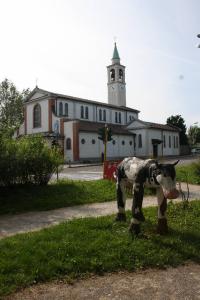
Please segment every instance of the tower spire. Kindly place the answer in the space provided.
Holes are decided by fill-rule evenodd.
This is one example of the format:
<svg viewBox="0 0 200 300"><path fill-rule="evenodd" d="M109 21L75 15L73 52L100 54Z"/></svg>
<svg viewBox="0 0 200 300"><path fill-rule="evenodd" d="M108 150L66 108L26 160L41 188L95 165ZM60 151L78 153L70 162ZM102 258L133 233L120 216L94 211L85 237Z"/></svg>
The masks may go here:
<svg viewBox="0 0 200 300"><path fill-rule="evenodd" d="M120 59L117 47L116 42L114 44L114 48L112 60L112 64L116 64L116 63L120 64Z"/></svg>

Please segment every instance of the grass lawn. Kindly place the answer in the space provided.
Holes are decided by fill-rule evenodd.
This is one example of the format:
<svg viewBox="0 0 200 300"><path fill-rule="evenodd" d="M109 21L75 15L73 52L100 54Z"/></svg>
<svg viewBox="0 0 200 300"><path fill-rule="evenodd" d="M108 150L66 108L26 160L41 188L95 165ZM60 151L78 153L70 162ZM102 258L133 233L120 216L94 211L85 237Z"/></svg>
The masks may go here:
<svg viewBox="0 0 200 300"><path fill-rule="evenodd" d="M193 163L188 165L182 166L177 166L176 169L177 181L185 182L188 181L188 183L193 184L200 184L200 159L197 163Z"/></svg>
<svg viewBox="0 0 200 300"><path fill-rule="evenodd" d="M146 236L138 238L133 238L128 232L128 223L130 220L130 212L127 223L116 223L113 216L82 219L66 222L51 228L42 230L38 232L18 235L0 240L0 296L10 293L20 288L47 281L54 279L70 279L84 276L91 273L101 274L105 272L123 270L133 271L137 269L153 267L159 268L169 266L176 266L189 260L200 263L200 201L189 202L188 208L183 209L182 204L169 204L168 215L169 226L170 230L168 236L160 236L155 233L157 218L156 208L151 208L143 209L147 220L141 227Z"/></svg>
<svg viewBox="0 0 200 300"><path fill-rule="evenodd" d="M46 186L22 186L6 188L0 188L0 214L12 213L12 214L16 213L32 211L36 211L49 210L64 207L89 203L111 201L116 199L116 190L115 183L107 180L85 181L81 181L59 180L58 182L54 182ZM147 190L145 193L152 194L152 190Z"/></svg>

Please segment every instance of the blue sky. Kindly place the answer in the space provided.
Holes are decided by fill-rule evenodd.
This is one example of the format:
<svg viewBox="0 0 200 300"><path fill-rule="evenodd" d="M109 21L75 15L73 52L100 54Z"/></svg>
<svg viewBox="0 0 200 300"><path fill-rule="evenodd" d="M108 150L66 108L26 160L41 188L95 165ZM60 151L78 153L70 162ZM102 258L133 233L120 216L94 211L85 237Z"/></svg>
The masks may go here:
<svg viewBox="0 0 200 300"><path fill-rule="evenodd" d="M192 0L75 0L71 1L67 0L0 0L0 20L1 36L0 59L0 80L7 78L13 81L19 89L28 88L34 89L37 78L39 87L56 92L103 102L107 102L107 75L106 66L111 63L115 35L117 39L117 44L122 64L126 65L127 106L141 110L140 119L155 122L164 123L169 115L181 114L189 126L196 122L200 125L200 50L196 46L200 41L196 36L200 31L200 0Z"/></svg>

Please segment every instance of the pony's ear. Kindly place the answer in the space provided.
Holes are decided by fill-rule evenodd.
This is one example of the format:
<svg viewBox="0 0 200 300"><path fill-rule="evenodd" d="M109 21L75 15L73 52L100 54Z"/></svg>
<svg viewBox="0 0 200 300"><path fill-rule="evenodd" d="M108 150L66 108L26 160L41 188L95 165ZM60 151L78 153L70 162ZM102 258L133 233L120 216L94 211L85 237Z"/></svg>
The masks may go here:
<svg viewBox="0 0 200 300"><path fill-rule="evenodd" d="M178 160L174 163L173 164L174 166L177 165L180 160Z"/></svg>

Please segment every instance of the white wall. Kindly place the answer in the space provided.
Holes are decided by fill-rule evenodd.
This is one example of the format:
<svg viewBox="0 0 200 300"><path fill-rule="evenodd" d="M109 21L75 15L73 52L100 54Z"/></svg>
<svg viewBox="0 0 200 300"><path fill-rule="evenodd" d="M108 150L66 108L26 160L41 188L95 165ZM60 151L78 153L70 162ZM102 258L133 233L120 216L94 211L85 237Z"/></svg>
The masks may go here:
<svg viewBox="0 0 200 300"><path fill-rule="evenodd" d="M164 131L163 134L164 136L165 134L166 146L165 148L163 144L163 154L166 155L179 155L180 151L179 140L179 134L175 132L169 131ZM178 137L178 148L174 147L174 136L177 137ZM171 149L169 146L169 136L171 136Z"/></svg>
<svg viewBox="0 0 200 300"><path fill-rule="evenodd" d="M47 132L49 128L48 127L48 100L40 100L42 101L38 101L30 102L26 104L27 114L27 134L30 134L43 132ZM34 106L38 103L39 103L41 107L41 127L33 128L33 110Z"/></svg>
<svg viewBox="0 0 200 300"><path fill-rule="evenodd" d="M98 134L94 133L84 132L80 132L79 134L79 138L80 160L84 158L101 158L102 151L103 153L104 151L104 146L101 140L98 139ZM134 151L133 136L127 135L129 136L123 135L113 135L113 140L115 140L115 144L111 141L107 143L107 158L113 158L132 156L134 155ZM81 141L83 139L85 140L85 144L82 144ZM92 139L94 139L96 144L92 144ZM124 143L126 144L122 145L122 141L126 142ZM130 140L132 143L132 145L130 145Z"/></svg>

